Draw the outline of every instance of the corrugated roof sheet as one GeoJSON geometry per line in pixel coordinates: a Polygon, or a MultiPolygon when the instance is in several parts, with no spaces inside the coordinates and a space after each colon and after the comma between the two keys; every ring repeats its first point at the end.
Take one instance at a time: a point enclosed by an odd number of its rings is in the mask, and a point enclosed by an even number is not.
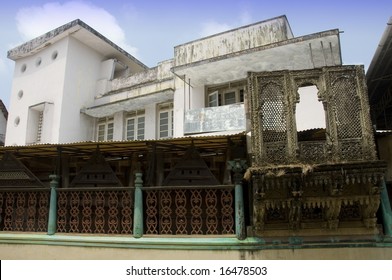
{"type": "Polygon", "coordinates": [[[64,155],[83,156],[89,155],[98,148],[104,155],[116,157],[125,157],[138,152],[142,153],[150,150],[155,147],[166,152],[173,152],[184,151],[193,143],[196,148],[208,151],[215,152],[226,149],[231,141],[240,143],[244,140],[245,132],[240,133],[210,136],[188,136],[176,138],[143,140],[125,141],[98,142],[92,141],[56,144],[36,144],[25,146],[10,146],[0,147],[0,156],[7,152],[12,152],[18,157],[53,157],[58,156],[60,152],[64,155]]]}

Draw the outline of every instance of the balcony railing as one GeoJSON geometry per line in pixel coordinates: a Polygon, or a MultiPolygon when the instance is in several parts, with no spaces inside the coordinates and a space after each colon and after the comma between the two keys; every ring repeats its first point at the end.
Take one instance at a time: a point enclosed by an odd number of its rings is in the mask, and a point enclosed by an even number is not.
{"type": "Polygon", "coordinates": [[[243,103],[237,103],[239,104],[234,104],[222,106],[201,108],[189,110],[185,112],[184,125],[184,134],[190,134],[225,131],[241,130],[245,130],[246,128],[245,108],[243,103]]]}
{"type": "Polygon", "coordinates": [[[145,188],[143,189],[145,200],[145,234],[164,234],[187,235],[214,235],[235,234],[234,221],[234,186],[230,186],[207,186],[193,187],[145,188]]]}
{"type": "Polygon", "coordinates": [[[37,232],[47,232],[48,228],[49,198],[49,189],[16,188],[0,189],[0,230],[3,231],[37,232]]]}
{"type": "Polygon", "coordinates": [[[51,235],[57,233],[75,234],[126,235],[138,237],[145,235],[234,235],[236,231],[235,208],[235,185],[201,186],[181,186],[147,187],[140,186],[134,187],[95,187],[57,188],[57,179],[51,181],[51,188],[39,189],[35,190],[30,188],[13,190],[9,188],[0,189],[0,231],[37,232],[46,232],[51,235]],[[141,229],[140,233],[135,228],[141,229]]]}
{"type": "Polygon", "coordinates": [[[133,189],[125,188],[100,188],[98,189],[84,188],[77,189],[71,188],[59,189],[58,193],[57,216],[57,232],[68,233],[82,233],[105,234],[132,234],[133,220],[133,189]]]}

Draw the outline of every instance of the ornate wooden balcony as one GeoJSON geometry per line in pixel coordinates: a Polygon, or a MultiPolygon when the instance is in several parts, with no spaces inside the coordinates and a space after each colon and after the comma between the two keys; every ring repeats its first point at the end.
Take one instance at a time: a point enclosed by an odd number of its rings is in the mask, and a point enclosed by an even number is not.
{"type": "Polygon", "coordinates": [[[369,109],[363,68],[359,66],[337,66],[310,70],[249,73],[249,83],[252,132],[252,166],[248,171],[248,179],[252,182],[254,207],[252,228],[256,236],[271,236],[296,234],[303,235],[327,235],[374,234],[378,232],[376,213],[380,204],[380,194],[384,180],[385,163],[377,160],[373,133],[369,113],[369,109]],[[325,128],[306,131],[297,131],[296,114],[297,103],[300,102],[298,90],[303,85],[314,85],[318,88],[317,98],[323,105],[326,122],[325,128]]]}

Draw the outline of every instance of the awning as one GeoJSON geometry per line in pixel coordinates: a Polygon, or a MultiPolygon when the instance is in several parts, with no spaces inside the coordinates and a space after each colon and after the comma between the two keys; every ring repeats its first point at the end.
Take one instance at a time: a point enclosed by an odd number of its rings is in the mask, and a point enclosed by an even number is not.
{"type": "Polygon", "coordinates": [[[174,89],[167,89],[162,91],[152,93],[141,96],[137,96],[130,98],[120,100],[95,106],[81,109],[81,113],[84,113],[90,116],[99,118],[102,117],[110,116],[117,112],[126,111],[134,111],[144,109],[147,105],[157,103],[161,103],[168,102],[173,100],[174,93],[174,89]]]}
{"type": "Polygon", "coordinates": [[[192,143],[200,152],[209,152],[214,153],[225,152],[232,143],[236,143],[240,145],[245,145],[245,132],[235,134],[231,135],[201,136],[192,136],[166,139],[152,140],[119,141],[103,142],[84,142],[61,144],[37,144],[26,146],[12,146],[0,147],[0,155],[2,156],[7,152],[11,152],[18,158],[47,157],[58,157],[60,154],[77,157],[89,157],[97,148],[105,157],[128,157],[136,153],[143,154],[155,148],[165,153],[185,152],[192,143]]]}

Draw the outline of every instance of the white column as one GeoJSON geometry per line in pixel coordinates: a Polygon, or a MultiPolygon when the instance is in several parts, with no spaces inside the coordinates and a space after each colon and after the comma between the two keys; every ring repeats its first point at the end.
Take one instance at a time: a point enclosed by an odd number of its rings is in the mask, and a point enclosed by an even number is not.
{"type": "Polygon", "coordinates": [[[113,140],[116,141],[120,141],[124,139],[124,111],[119,111],[121,112],[116,112],[114,115],[114,131],[113,140]]]}
{"type": "Polygon", "coordinates": [[[154,104],[150,104],[145,107],[145,139],[156,139],[157,131],[157,125],[158,121],[157,116],[157,107],[155,103],[154,104]]]}

